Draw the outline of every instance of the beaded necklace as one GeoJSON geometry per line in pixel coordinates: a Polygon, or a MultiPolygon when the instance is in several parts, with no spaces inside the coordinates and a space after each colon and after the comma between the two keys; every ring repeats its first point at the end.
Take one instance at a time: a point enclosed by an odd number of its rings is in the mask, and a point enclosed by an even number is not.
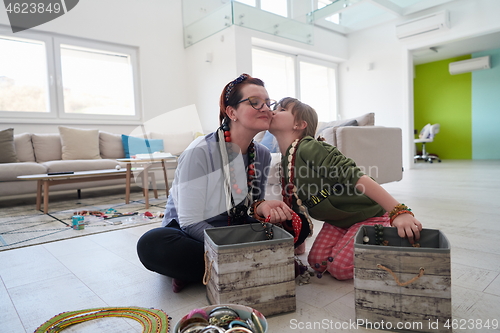
{"type": "Polygon", "coordinates": [[[219,131],[219,140],[221,149],[221,153],[223,161],[223,168],[225,177],[226,197],[230,199],[227,203],[228,221],[228,225],[238,222],[245,218],[250,203],[258,199],[258,194],[259,190],[255,183],[256,179],[255,164],[255,146],[253,140],[250,143],[247,150],[248,165],[246,169],[247,177],[247,194],[242,204],[235,205],[234,199],[232,193],[233,189],[236,194],[240,194],[244,191],[237,185],[235,170],[233,162],[239,152],[232,151],[231,136],[229,125],[225,121],[219,131]],[[220,139],[223,135],[223,140],[220,139]]]}
{"type": "Polygon", "coordinates": [[[81,310],[64,312],[55,316],[44,323],[35,330],[35,333],[45,333],[60,332],[69,327],[83,322],[87,322],[91,320],[109,317],[123,317],[134,320],[142,324],[143,332],[165,333],[169,332],[170,318],[164,311],[152,308],[128,307],[104,307],[102,308],[96,308],[81,310]]]}
{"type": "Polygon", "coordinates": [[[294,183],[295,165],[296,153],[298,149],[299,139],[297,139],[291,144],[291,148],[289,149],[287,171],[288,169],[288,180],[287,182],[282,169],[281,164],[280,165],[281,180],[283,201],[291,208],[293,204],[293,198],[295,198],[297,206],[298,206],[300,211],[305,215],[308,222],[310,228],[310,232],[309,236],[312,236],[313,232],[313,225],[309,215],[306,208],[303,204],[297,193],[297,188],[294,183]]]}

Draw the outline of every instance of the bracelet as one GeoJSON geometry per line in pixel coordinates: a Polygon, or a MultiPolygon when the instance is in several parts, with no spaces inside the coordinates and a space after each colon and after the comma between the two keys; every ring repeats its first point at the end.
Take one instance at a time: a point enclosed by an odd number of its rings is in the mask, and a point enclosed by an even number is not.
{"type": "Polygon", "coordinates": [[[265,222],[266,218],[264,217],[259,216],[257,213],[257,208],[261,203],[265,201],[266,200],[255,200],[250,209],[250,215],[254,217],[257,220],[261,222],[265,222]]]}
{"type": "Polygon", "coordinates": [[[409,210],[401,210],[393,214],[390,218],[390,225],[393,226],[393,222],[396,217],[402,214],[409,214],[413,216],[414,218],[414,214],[409,210]]]}
{"type": "Polygon", "coordinates": [[[401,204],[396,205],[389,214],[389,218],[391,218],[392,219],[394,215],[400,211],[406,210],[411,212],[411,209],[407,206],[405,204],[401,203],[401,204]]]}

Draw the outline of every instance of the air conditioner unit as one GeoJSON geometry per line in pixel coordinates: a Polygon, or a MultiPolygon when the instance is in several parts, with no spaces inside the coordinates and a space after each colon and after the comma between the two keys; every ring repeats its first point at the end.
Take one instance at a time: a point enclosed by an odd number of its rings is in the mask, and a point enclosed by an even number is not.
{"type": "Polygon", "coordinates": [[[446,11],[443,11],[401,23],[396,25],[396,32],[397,38],[401,39],[405,39],[409,38],[423,35],[432,32],[440,31],[449,29],[450,25],[449,20],[449,13],[446,11]]]}
{"type": "Polygon", "coordinates": [[[478,70],[488,69],[492,67],[490,67],[490,56],[485,56],[481,57],[465,60],[456,62],[449,63],[449,71],[451,75],[461,74],[478,70]]]}

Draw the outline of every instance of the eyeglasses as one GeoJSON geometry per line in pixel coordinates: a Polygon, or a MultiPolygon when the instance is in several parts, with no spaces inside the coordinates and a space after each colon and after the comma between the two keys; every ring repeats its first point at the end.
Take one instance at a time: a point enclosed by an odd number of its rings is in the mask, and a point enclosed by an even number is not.
{"type": "Polygon", "coordinates": [[[235,103],[238,104],[247,101],[249,101],[250,105],[256,110],[261,110],[265,104],[270,110],[273,108],[278,104],[275,100],[269,99],[264,100],[259,97],[253,96],[252,96],[235,103]]]}

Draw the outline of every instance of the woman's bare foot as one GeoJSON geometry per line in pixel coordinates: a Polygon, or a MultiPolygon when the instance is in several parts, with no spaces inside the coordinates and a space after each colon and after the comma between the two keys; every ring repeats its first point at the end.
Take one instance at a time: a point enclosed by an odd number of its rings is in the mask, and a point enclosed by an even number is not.
{"type": "Polygon", "coordinates": [[[172,281],[172,289],[174,293],[178,293],[185,288],[188,284],[188,283],[182,280],[177,279],[173,278],[172,281]]]}

